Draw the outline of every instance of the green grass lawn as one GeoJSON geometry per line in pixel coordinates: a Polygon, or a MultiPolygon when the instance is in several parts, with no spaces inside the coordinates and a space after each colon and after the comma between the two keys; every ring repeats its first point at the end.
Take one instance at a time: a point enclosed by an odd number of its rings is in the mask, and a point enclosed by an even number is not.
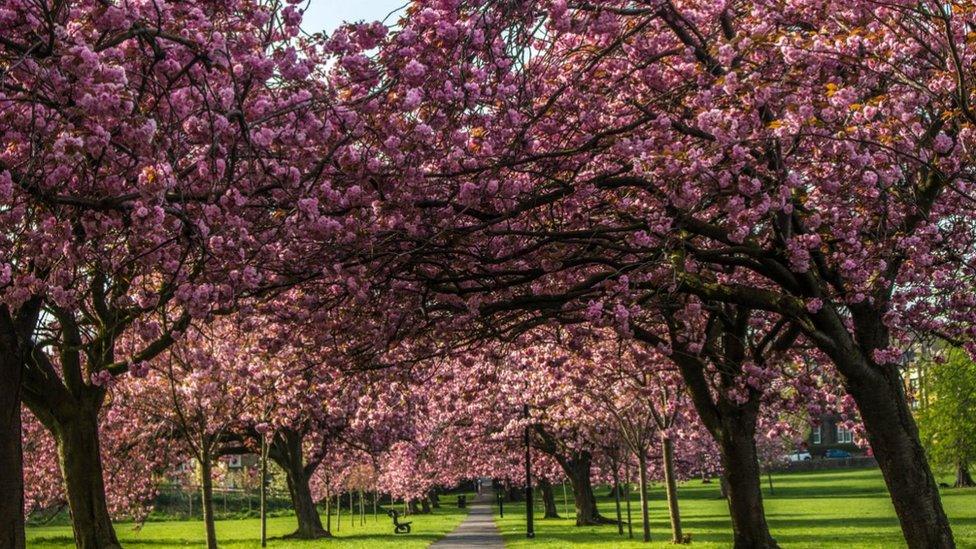
{"type": "MultiPolygon", "coordinates": [[[[872,469],[773,475],[774,493],[770,493],[768,484],[764,483],[766,510],[774,536],[784,547],[818,549],[833,547],[885,549],[904,546],[896,519],[879,471],[872,469]]],[[[670,547],[669,526],[662,487],[656,485],[651,492],[651,520],[653,544],[640,543],[639,512],[636,493],[632,505],[635,541],[617,537],[615,526],[577,527],[573,525],[572,512],[565,514],[561,488],[556,486],[557,501],[563,520],[536,520],[537,537],[532,541],[524,538],[524,504],[505,503],[505,519],[495,518],[509,548],[611,547],[670,547]]],[[[269,519],[270,548],[330,547],[411,549],[424,547],[454,529],[467,513],[455,508],[453,496],[443,496],[443,507],[432,514],[411,516],[414,532],[405,536],[393,536],[390,519],[381,515],[374,521],[370,513],[365,526],[351,524],[345,513],[340,528],[336,530],[333,516],[334,541],[303,542],[277,539],[295,529],[294,517],[282,516],[269,519]]],[[[732,539],[726,504],[719,496],[718,485],[691,481],[680,486],[679,491],[684,530],[693,536],[693,547],[728,548],[732,539]]],[[[116,530],[126,547],[198,547],[204,544],[203,524],[199,521],[146,522],[141,531],[134,531],[131,524],[119,523],[116,530]]],[[[943,493],[943,502],[951,519],[958,547],[976,549],[976,489],[945,489],[943,493]]],[[[258,546],[259,522],[255,519],[217,521],[217,533],[221,547],[241,548],[258,546]]],[[[34,548],[63,548],[73,546],[70,526],[29,527],[28,546],[34,548]]],[[[609,517],[615,516],[614,505],[605,486],[598,489],[600,512],[609,517]]],[[[541,503],[537,502],[536,517],[542,514],[541,503]]]]}
{"type": "MultiPolygon", "coordinates": [[[[347,512],[343,513],[341,525],[336,529],[336,518],[333,513],[333,533],[337,538],[330,541],[300,541],[279,539],[295,530],[296,524],[293,515],[268,518],[268,548],[286,548],[339,547],[343,549],[376,548],[417,549],[424,548],[454,529],[467,514],[466,510],[457,509],[452,496],[443,496],[441,508],[428,515],[412,515],[404,520],[412,521],[412,532],[407,535],[393,535],[392,519],[381,513],[375,520],[368,509],[365,525],[360,525],[357,517],[353,525],[347,512]]],[[[203,521],[168,521],[164,522],[148,522],[136,532],[131,523],[117,523],[116,529],[122,545],[126,547],[200,547],[206,545],[203,521]]],[[[217,520],[216,525],[218,542],[221,548],[259,548],[260,524],[258,519],[237,520],[217,520]]],[[[28,547],[42,549],[65,548],[74,547],[70,525],[29,527],[27,531],[28,547]]]]}
{"type": "MultiPolygon", "coordinates": [[[[889,549],[904,546],[897,521],[878,469],[785,474],[773,476],[773,495],[764,479],[765,508],[773,535],[783,547],[818,549],[829,547],[889,549]]],[[[651,544],[641,544],[639,509],[635,492],[632,505],[635,541],[617,537],[616,526],[576,527],[570,515],[564,513],[561,487],[556,486],[556,498],[562,519],[536,520],[536,539],[525,539],[524,504],[505,504],[505,519],[495,518],[509,548],[615,547],[670,547],[670,527],[662,488],[656,485],[651,493],[651,544]]],[[[718,485],[691,481],[678,487],[684,532],[692,535],[693,547],[730,547],[731,530],[726,503],[720,498],[718,485]]],[[[976,489],[944,489],[942,496],[959,548],[976,548],[976,489]]],[[[607,497],[608,488],[599,488],[598,493],[601,513],[609,517],[615,517],[614,501],[607,497]]],[[[542,514],[541,503],[535,506],[537,518],[542,514]]],[[[572,507],[572,493],[568,501],[572,507]]]]}

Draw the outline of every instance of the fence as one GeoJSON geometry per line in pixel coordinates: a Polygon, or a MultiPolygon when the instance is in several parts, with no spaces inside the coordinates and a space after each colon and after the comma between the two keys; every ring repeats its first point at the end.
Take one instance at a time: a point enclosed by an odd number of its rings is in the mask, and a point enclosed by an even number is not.
{"type": "MultiPolygon", "coordinates": [[[[202,518],[201,493],[199,486],[169,484],[161,486],[154,503],[155,514],[185,519],[202,518]]],[[[257,516],[259,512],[259,489],[223,488],[214,487],[213,492],[214,511],[217,518],[240,518],[257,516]]],[[[291,510],[291,502],[286,492],[269,487],[267,505],[269,513],[291,510]]]]}

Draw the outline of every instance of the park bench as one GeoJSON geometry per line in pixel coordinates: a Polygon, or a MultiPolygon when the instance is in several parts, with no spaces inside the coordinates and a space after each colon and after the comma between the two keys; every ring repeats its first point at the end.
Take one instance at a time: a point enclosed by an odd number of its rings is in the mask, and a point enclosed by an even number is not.
{"type": "Polygon", "coordinates": [[[457,504],[458,508],[466,508],[466,495],[462,494],[457,497],[457,504]]]}
{"type": "Polygon", "coordinates": [[[412,522],[398,522],[399,514],[395,509],[390,509],[387,513],[392,519],[395,529],[394,533],[397,534],[406,533],[410,533],[411,529],[410,524],[412,522]]]}

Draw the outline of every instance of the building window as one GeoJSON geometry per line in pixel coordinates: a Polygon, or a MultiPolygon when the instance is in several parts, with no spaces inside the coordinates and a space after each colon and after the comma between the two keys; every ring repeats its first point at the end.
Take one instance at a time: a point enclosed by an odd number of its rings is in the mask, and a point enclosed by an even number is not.
{"type": "Polygon", "coordinates": [[[821,434],[821,427],[822,426],[818,425],[812,429],[812,444],[821,444],[822,439],[821,434]]]}
{"type": "Polygon", "coordinates": [[[853,443],[853,435],[852,431],[846,429],[839,425],[837,427],[837,443],[853,443]]]}

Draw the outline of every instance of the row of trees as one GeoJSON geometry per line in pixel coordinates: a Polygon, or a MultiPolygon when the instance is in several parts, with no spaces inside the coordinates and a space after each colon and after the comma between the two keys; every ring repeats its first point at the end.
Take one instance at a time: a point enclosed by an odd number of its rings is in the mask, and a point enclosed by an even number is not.
{"type": "MultiPolygon", "coordinates": [[[[973,251],[974,7],[964,2],[702,2],[415,1],[394,30],[379,24],[350,24],[327,37],[301,35],[298,7],[254,0],[219,2],[135,3],[12,2],[0,16],[0,131],[7,146],[0,154],[0,470],[0,531],[4,545],[24,546],[21,401],[54,438],[78,547],[118,547],[107,504],[102,443],[110,398],[138,389],[140,376],[158,370],[158,425],[171,425],[203,463],[225,435],[220,416],[188,414],[187,405],[217,411],[255,393],[246,413],[258,433],[297,429],[335,402],[343,421],[357,422],[341,395],[311,388],[341,379],[364,391],[363,407],[388,419],[363,424],[367,451],[391,445],[388,431],[405,413],[367,390],[370,371],[388,371],[390,385],[426,364],[457,374],[477,369],[483,348],[514,346],[530,365],[504,379],[500,391],[525,384],[543,368],[530,357],[550,354],[574,395],[581,377],[635,396],[587,395],[640,463],[659,440],[663,462],[678,459],[682,409],[693,409],[725,472],[736,547],[775,547],[760,502],[756,432],[814,393],[823,376],[837,376],[880,465],[909,547],[954,547],[954,541],[901,379],[903,352],[919,332],[969,346],[974,334],[973,251]],[[572,339],[596,349],[583,363],[609,366],[572,375],[572,339]],[[234,374],[254,385],[230,400],[234,374]],[[256,346],[243,360],[227,341],[256,346]]],[[[581,524],[598,520],[588,486],[593,454],[564,423],[558,435],[532,424],[540,451],[551,454],[573,483],[581,524]]],[[[316,451],[291,464],[296,474],[324,458],[321,442],[316,451]]],[[[415,435],[402,444],[444,448],[415,435]]],[[[403,394],[427,394],[409,384],[403,394]]]]}

